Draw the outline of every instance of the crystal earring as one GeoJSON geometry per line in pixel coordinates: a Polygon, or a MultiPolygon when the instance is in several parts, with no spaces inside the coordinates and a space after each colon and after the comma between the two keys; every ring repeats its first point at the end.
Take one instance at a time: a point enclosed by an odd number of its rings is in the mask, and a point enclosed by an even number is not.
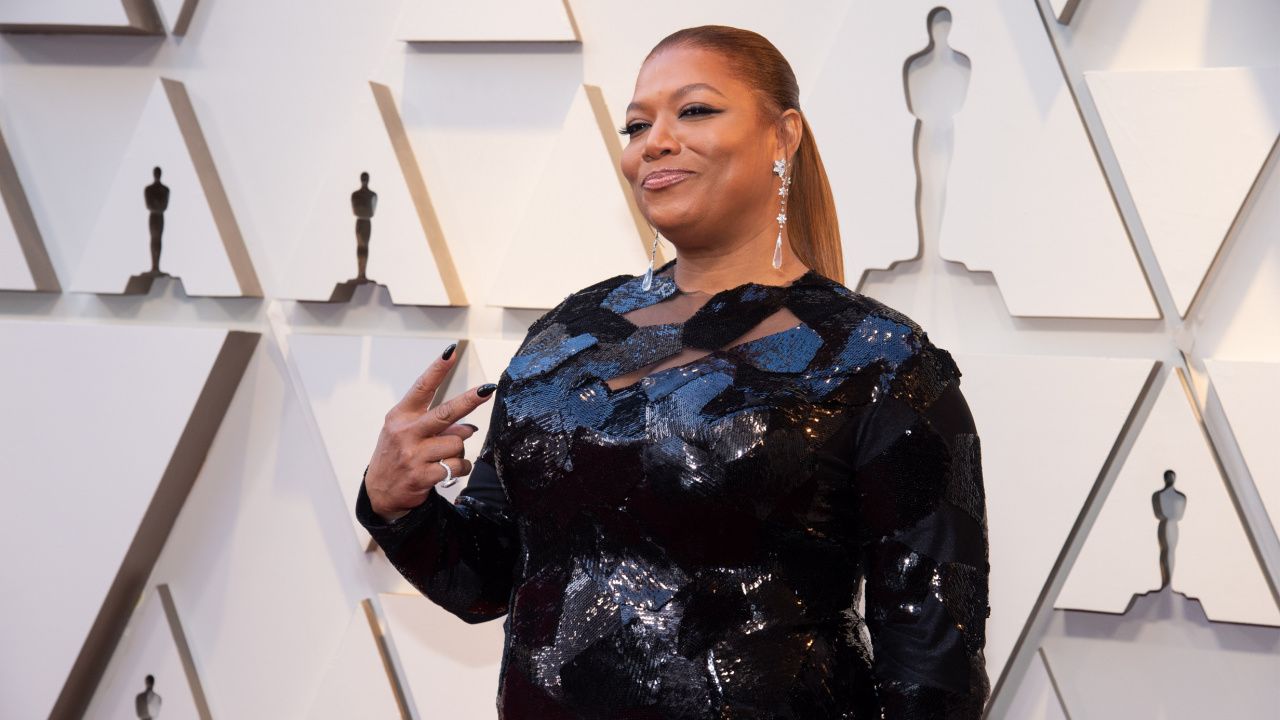
{"type": "Polygon", "coordinates": [[[647,291],[651,289],[654,269],[654,263],[659,236],[659,234],[656,230],[651,250],[651,255],[648,267],[643,279],[641,289],[647,291]]]}
{"type": "Polygon", "coordinates": [[[785,159],[774,160],[773,171],[783,180],[777,194],[780,196],[780,211],[776,218],[779,228],[772,260],[772,267],[780,270],[782,262],[782,247],[783,231],[786,221],[786,204],[792,177],[788,171],[788,164],[785,159]]]}

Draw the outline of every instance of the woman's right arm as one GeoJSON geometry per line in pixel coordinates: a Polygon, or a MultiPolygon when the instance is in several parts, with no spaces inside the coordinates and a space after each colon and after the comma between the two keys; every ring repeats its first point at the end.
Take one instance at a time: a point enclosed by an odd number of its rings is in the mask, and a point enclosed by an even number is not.
{"type": "Polygon", "coordinates": [[[383,550],[391,564],[416,588],[434,602],[468,623],[482,622],[506,615],[519,543],[515,524],[509,513],[505,494],[492,464],[488,461],[486,449],[474,464],[466,486],[452,504],[432,486],[423,503],[395,521],[388,521],[372,511],[363,481],[356,505],[357,518],[383,550]]]}
{"type": "MultiPolygon", "coordinates": [[[[432,406],[432,398],[457,359],[450,348],[427,368],[400,402],[388,412],[371,460],[364,474],[355,505],[356,518],[370,533],[395,568],[425,596],[468,623],[480,623],[506,614],[520,542],[493,460],[491,431],[474,465],[463,457],[463,440],[473,434],[474,427],[456,422],[491,397],[503,394],[501,386],[484,385],[432,406]],[[471,475],[467,485],[452,504],[434,486],[447,476],[440,462],[447,463],[453,476],[471,475]]],[[[494,404],[494,428],[500,420],[501,401],[494,404]]]]}

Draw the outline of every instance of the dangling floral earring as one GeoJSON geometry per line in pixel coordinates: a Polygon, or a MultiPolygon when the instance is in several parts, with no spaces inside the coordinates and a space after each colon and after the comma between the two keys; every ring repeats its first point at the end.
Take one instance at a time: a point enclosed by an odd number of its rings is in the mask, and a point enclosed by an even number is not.
{"type": "Polygon", "coordinates": [[[654,269],[654,264],[659,237],[659,233],[655,230],[654,240],[651,249],[651,255],[648,267],[643,279],[642,286],[642,290],[647,291],[651,289],[654,269]]]}
{"type": "Polygon", "coordinates": [[[782,249],[783,231],[786,221],[786,204],[791,180],[788,165],[785,159],[775,160],[772,171],[783,180],[778,192],[781,199],[779,213],[776,218],[779,226],[772,261],[772,267],[780,270],[782,263],[782,249]]]}

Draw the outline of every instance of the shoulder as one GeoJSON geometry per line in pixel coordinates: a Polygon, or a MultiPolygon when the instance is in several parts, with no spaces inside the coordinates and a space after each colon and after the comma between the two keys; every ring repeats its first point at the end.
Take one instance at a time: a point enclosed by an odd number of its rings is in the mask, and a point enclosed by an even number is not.
{"type": "Polygon", "coordinates": [[[903,331],[923,337],[925,333],[919,324],[905,314],[874,298],[856,291],[830,278],[815,274],[812,279],[795,289],[789,304],[798,315],[804,310],[808,310],[806,321],[829,327],[834,330],[851,330],[861,324],[897,325],[903,331]]]}
{"type": "Polygon", "coordinates": [[[877,372],[880,376],[878,385],[882,393],[906,401],[919,409],[929,405],[949,386],[958,383],[961,373],[952,355],[932,341],[924,328],[909,316],[881,301],[848,288],[834,280],[821,276],[794,299],[792,309],[805,322],[813,326],[830,346],[830,361],[853,372],[877,372]]]}
{"type": "Polygon", "coordinates": [[[547,328],[557,324],[568,327],[577,326],[585,320],[590,324],[590,316],[598,315],[602,309],[601,305],[609,294],[624,283],[638,276],[622,274],[601,280],[571,293],[556,305],[537,318],[530,326],[526,335],[525,342],[539,334],[547,328]]]}

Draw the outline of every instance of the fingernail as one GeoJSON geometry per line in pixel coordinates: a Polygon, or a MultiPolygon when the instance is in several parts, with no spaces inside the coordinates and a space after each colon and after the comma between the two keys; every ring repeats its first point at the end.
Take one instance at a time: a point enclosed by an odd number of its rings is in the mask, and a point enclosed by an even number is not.
{"type": "Polygon", "coordinates": [[[477,395],[481,397],[487,397],[497,389],[497,385],[493,383],[486,383],[486,384],[479,386],[476,391],[477,395]]]}
{"type": "Polygon", "coordinates": [[[461,423],[464,425],[470,428],[474,431],[478,432],[479,428],[478,426],[471,423],[461,423]]]}
{"type": "Polygon", "coordinates": [[[456,347],[457,343],[453,343],[444,349],[442,356],[441,355],[442,360],[447,360],[451,357],[456,347]]]}

